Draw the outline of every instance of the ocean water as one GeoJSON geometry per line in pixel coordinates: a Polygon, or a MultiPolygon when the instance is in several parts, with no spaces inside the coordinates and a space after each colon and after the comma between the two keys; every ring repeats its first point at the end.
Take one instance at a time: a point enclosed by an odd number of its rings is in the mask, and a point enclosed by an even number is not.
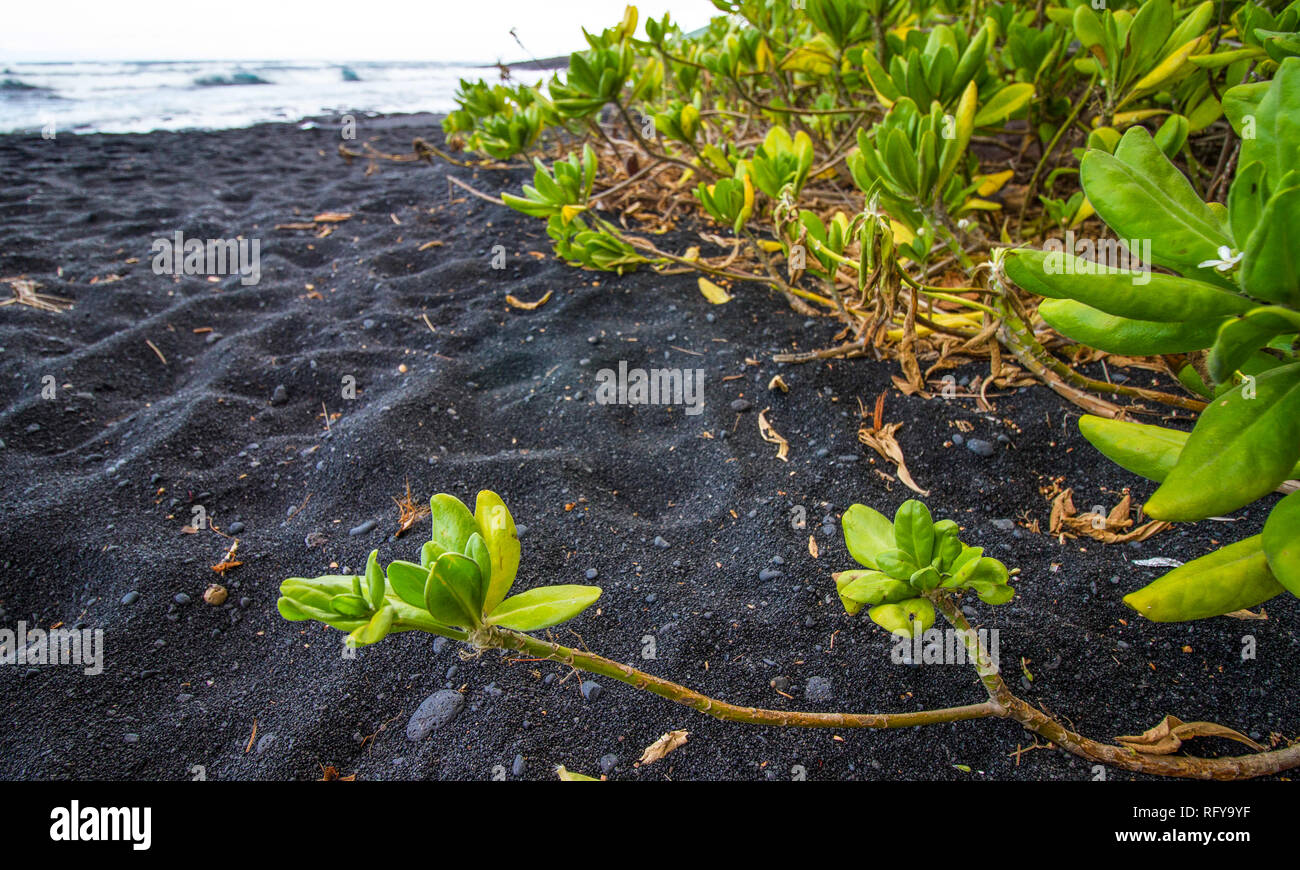
{"type": "MultiPolygon", "coordinates": [[[[124,133],[169,130],[236,128],[269,121],[296,121],[303,118],[351,112],[366,113],[445,112],[454,108],[453,98],[460,78],[499,80],[497,67],[408,62],[359,62],[355,63],[182,61],[178,62],[115,62],[9,63],[0,70],[0,133],[39,133],[49,125],[57,133],[124,133]]],[[[547,75],[536,70],[512,69],[512,80],[532,84],[547,75]]]]}

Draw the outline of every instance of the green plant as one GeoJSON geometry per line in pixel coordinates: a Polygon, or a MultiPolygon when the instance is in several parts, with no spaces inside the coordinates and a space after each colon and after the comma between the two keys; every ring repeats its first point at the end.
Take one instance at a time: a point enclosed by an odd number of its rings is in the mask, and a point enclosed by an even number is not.
{"type": "MultiPolygon", "coordinates": [[[[1104,9],[1100,14],[1088,3],[1079,3],[1071,12],[1063,9],[1059,16],[1068,19],[1085,55],[1074,61],[1077,70],[1100,77],[1105,100],[1100,120],[1121,129],[1165,110],[1134,107],[1161,92],[1169,92],[1198,69],[1189,59],[1208,50],[1212,38],[1208,32],[1215,13],[1215,2],[1206,0],[1178,18],[1180,12],[1171,0],[1147,0],[1136,13],[1123,9],[1104,9]]],[[[1218,106],[1211,96],[1207,96],[1188,110],[1199,118],[1202,112],[1210,115],[1200,126],[1204,126],[1218,117],[1218,106]]]]}
{"type": "Polygon", "coordinates": [[[1126,746],[1102,744],[1071,731],[1056,718],[1016,696],[1005,683],[979,632],[973,630],[953,596],[970,590],[992,604],[1010,599],[1006,567],[957,541],[955,523],[933,521],[923,504],[912,500],[901,506],[893,523],[868,507],[856,504],[843,517],[849,552],[864,565],[888,567],[901,574],[903,562],[929,561],[904,581],[888,575],[871,581],[866,572],[843,572],[834,578],[850,614],[865,605],[845,593],[876,599],[878,593],[862,591],[874,583],[913,597],[874,605],[873,620],[904,636],[929,627],[938,612],[953,626],[955,640],[977,672],[988,698],[981,702],[952,707],[889,713],[806,712],[748,707],[727,703],[605,657],[525,634],[557,625],[580,614],[596,600],[601,590],[590,586],[541,586],[508,598],[522,555],[511,514],[493,492],[481,491],[473,514],[456,497],[442,493],[431,498],[433,538],[422,546],[420,563],[393,561],[384,573],[372,551],[364,577],[290,578],[282,583],[279,611],[289,621],[315,620],[349,633],[348,645],[376,644],[390,634],[418,630],[466,642],[476,650],[516,650],[537,661],[550,661],[619,681],[724,721],[780,727],[886,729],[1004,717],[1084,759],[1146,773],[1207,779],[1238,779],[1276,772],[1300,765],[1300,745],[1234,758],[1203,758],[1149,754],[1126,746]]]}
{"type": "Polygon", "coordinates": [[[532,632],[571,620],[596,601],[602,591],[598,587],[577,585],[541,586],[507,598],[520,562],[520,547],[512,516],[498,495],[486,490],[479,492],[474,512],[452,495],[441,494],[431,497],[432,536],[421,548],[419,564],[397,559],[381,570],[376,550],[369,555],[364,577],[330,575],[313,578],[290,578],[282,582],[279,613],[289,621],[315,620],[346,632],[350,646],[363,646],[379,642],[390,633],[417,630],[471,641],[489,635],[493,627],[532,632]]]}
{"type": "MultiPolygon", "coordinates": [[[[1199,354],[1199,364],[1184,364],[1179,380],[1211,401],[1169,467],[1158,466],[1161,484],[1144,508],[1155,519],[1191,521],[1234,511],[1272,492],[1295,474],[1300,452],[1300,274],[1298,266],[1300,211],[1300,58],[1287,58],[1272,82],[1240,86],[1224,93],[1224,109],[1243,139],[1238,170],[1225,205],[1205,203],[1140,126],[1125,133],[1113,155],[1101,150],[1088,151],[1081,165],[1082,185],[1097,212],[1120,237],[1149,243],[1151,262],[1179,274],[1147,274],[1105,267],[1068,257],[1068,252],[1013,251],[1004,261],[1006,275],[1022,287],[1047,298],[1038,309],[1044,320],[1063,334],[1104,351],[1138,354],[1199,354]]],[[[1153,619],[1164,621],[1208,617],[1255,605],[1285,590],[1300,595],[1300,563],[1291,542],[1300,537],[1293,493],[1272,510],[1264,534],[1227,547],[1169,573],[1125,601],[1153,619]]],[[[1110,457],[1132,457],[1149,436],[1148,427],[1119,423],[1100,425],[1085,418],[1080,424],[1084,435],[1110,457]]],[[[1155,463],[1117,461],[1151,477],[1155,463]]]]}
{"type": "Polygon", "coordinates": [[[893,522],[872,508],[856,503],[845,512],[842,521],[846,545],[853,558],[866,569],[843,571],[833,575],[840,598],[847,612],[854,615],[865,606],[872,621],[894,634],[914,635],[929,629],[935,621],[935,608],[927,596],[938,590],[971,589],[986,604],[1002,604],[1011,600],[1015,591],[1008,585],[1009,573],[1000,561],[983,555],[983,548],[966,546],[958,538],[959,527],[953,520],[934,521],[928,508],[918,500],[907,500],[900,506],[893,522]]]}

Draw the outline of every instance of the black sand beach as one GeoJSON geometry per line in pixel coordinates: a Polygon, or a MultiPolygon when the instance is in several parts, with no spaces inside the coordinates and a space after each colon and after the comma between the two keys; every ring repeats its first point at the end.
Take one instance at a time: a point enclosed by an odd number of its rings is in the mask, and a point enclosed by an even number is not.
{"type": "MultiPolygon", "coordinates": [[[[281,579],[361,569],[371,547],[384,559],[416,557],[425,526],[393,541],[397,496],[496,489],[525,529],[518,591],[534,583],[582,582],[592,568],[605,596],[555,636],[734,703],[793,710],[902,711],[977,702],[984,695],[970,668],[894,665],[885,632],[843,612],[829,574],[851,566],[837,518],[854,501],[891,513],[911,492],[876,473],[888,468],[856,442],[859,408],[890,387],[894,363],[859,361],[778,367],[773,353],[830,345],[836,324],[807,321],[761,287],[739,287],[732,303],[710,306],[690,276],[577,272],[552,257],[543,224],[448,186],[448,172],[490,193],[517,188],[529,172],[480,172],[425,165],[342,163],[336,129],[272,125],[223,132],[0,138],[0,278],[28,277],[75,304],[59,315],[15,304],[0,309],[0,623],[104,629],[104,673],[86,677],[78,667],[0,667],[0,777],[8,779],[194,779],[318,779],[326,766],[361,779],[554,779],[553,765],[613,779],[1028,779],[1093,779],[1091,766],[1057,750],[1012,754],[1034,740],[1012,722],[988,720],[886,732],[769,729],[721,723],[607,679],[585,698],[580,674],[492,653],[468,660],[428,635],[402,634],[345,659],[339,633],[276,614],[281,579]],[[596,404],[595,372],[619,364],[705,369],[705,412],[596,404]],[[150,245],[181,230],[186,237],[261,239],[261,283],[153,274],[150,245]],[[201,600],[229,541],[211,531],[184,534],[195,504],[241,541],[223,606],[201,600]],[[413,742],[406,723],[424,699],[445,688],[462,693],[465,705],[450,723],[413,742]],[[633,766],[643,749],[670,729],[688,729],[689,743],[655,765],[633,766]],[[352,213],[326,237],[282,226],[325,212],[352,213]],[[757,412],[769,406],[771,424],[791,442],[789,463],[758,435],[757,412]],[[551,290],[552,299],[534,312],[508,308],[505,294],[535,301],[551,290]],[[791,508],[806,509],[808,529],[791,528],[791,508]],[[496,244],[506,249],[507,269],[490,268],[496,244]],[[58,385],[55,399],[41,398],[46,374],[58,385]],[[344,377],[355,377],[356,399],[342,398],[344,377]],[[778,372],[791,392],[767,391],[778,372]]],[[[1130,563],[1162,555],[1186,560],[1259,530],[1273,497],[1240,512],[1238,522],[1178,526],[1138,545],[1064,542],[1005,521],[1049,519],[1043,490],[1058,478],[1082,508],[1115,504],[1126,486],[1140,504],[1153,486],[1110,465],[1076,433],[1077,410],[1042,386],[995,398],[996,414],[977,413],[969,400],[907,398],[892,389],[884,407],[934,514],[961,522],[965,539],[1020,570],[1013,603],[995,608],[968,601],[976,626],[999,629],[1002,667],[1017,690],[1097,740],[1142,732],[1166,716],[1222,722],[1266,744],[1274,732],[1295,739],[1300,605],[1289,595],[1268,603],[1268,621],[1144,622],[1120,600],[1162,572],[1130,563]],[[995,447],[990,457],[950,442],[958,420],[995,447]],[[1256,639],[1257,657],[1242,660],[1245,635],[1256,639]]],[[[442,142],[430,117],[361,120],[357,134],[385,151],[405,151],[416,134],[442,142]]],[[[1204,741],[1200,754],[1238,754],[1239,745],[1204,741]]],[[[700,243],[683,229],[664,248],[700,243]]]]}

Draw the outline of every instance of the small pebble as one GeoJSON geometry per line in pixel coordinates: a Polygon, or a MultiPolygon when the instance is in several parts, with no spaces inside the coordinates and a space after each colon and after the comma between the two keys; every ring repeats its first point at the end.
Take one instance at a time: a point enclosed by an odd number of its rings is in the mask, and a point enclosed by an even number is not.
{"type": "Polygon", "coordinates": [[[374,519],[368,520],[357,526],[350,529],[349,536],[358,536],[366,534],[374,530],[378,524],[374,519]]]}
{"type": "Polygon", "coordinates": [[[833,700],[834,694],[832,684],[828,679],[818,676],[810,677],[805,687],[805,699],[809,701],[822,702],[833,700]]]}
{"type": "Polygon", "coordinates": [[[138,591],[132,590],[122,597],[121,604],[129,606],[137,602],[140,598],[140,594],[138,591]]]}
{"type": "Polygon", "coordinates": [[[271,397],[270,402],[273,406],[277,406],[282,405],[288,402],[288,394],[286,386],[282,384],[276,386],[271,397]]]}
{"type": "Polygon", "coordinates": [[[582,682],[580,689],[584,699],[590,702],[598,699],[603,692],[603,686],[591,680],[582,682]]]}
{"type": "Polygon", "coordinates": [[[982,457],[993,457],[995,450],[993,444],[988,441],[980,439],[970,439],[966,444],[967,449],[976,454],[982,457]]]}

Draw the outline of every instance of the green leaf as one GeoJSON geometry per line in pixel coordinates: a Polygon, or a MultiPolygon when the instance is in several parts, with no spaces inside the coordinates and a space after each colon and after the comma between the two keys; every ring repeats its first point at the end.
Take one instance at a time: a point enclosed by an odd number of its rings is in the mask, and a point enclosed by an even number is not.
{"type": "Polygon", "coordinates": [[[1034,85],[1027,83],[1018,83],[1005,86],[999,90],[976,112],[972,126],[979,128],[999,125],[1026,106],[1034,96],[1034,85]]]}
{"type": "Polygon", "coordinates": [[[504,600],[489,614],[488,623],[520,631],[534,631],[554,626],[574,618],[598,599],[601,593],[600,587],[580,585],[556,585],[532,589],[504,600]]]}
{"type": "Polygon", "coordinates": [[[357,647],[373,644],[378,642],[388,635],[391,630],[395,614],[392,607],[384,607],[374,614],[366,624],[357,628],[351,632],[348,639],[349,645],[357,647]]]}
{"type": "Polygon", "coordinates": [[[372,550],[367,560],[366,575],[368,599],[373,609],[380,609],[384,604],[386,589],[384,572],[378,561],[378,550],[372,550]]]}
{"type": "Polygon", "coordinates": [[[1261,299],[1300,307],[1300,187],[1292,187],[1276,194],[1268,201],[1260,218],[1246,245],[1241,267],[1241,282],[1248,293],[1261,299]]]}
{"type": "Polygon", "coordinates": [[[852,557],[860,564],[868,568],[877,569],[875,557],[880,551],[894,548],[895,538],[893,525],[887,517],[872,508],[859,504],[854,504],[842,516],[842,525],[846,545],[852,557]]]}
{"type": "Polygon", "coordinates": [[[484,539],[491,559],[492,569],[484,606],[485,612],[491,612],[508,594],[516,577],[520,560],[521,549],[513,517],[498,494],[488,490],[481,490],[476,498],[475,517],[484,539]]]}
{"type": "Polygon", "coordinates": [[[1237,86],[1225,92],[1223,108],[1242,139],[1238,165],[1246,166],[1257,160],[1265,164],[1267,177],[1275,184],[1288,172],[1300,165],[1300,58],[1288,58],[1283,61],[1271,82],[1237,86]]]}
{"type": "Polygon", "coordinates": [[[480,577],[486,580],[490,578],[492,573],[492,565],[490,555],[483,537],[477,531],[467,541],[464,554],[474,561],[480,572],[480,577]]]}
{"type": "Polygon", "coordinates": [[[471,627],[478,625],[480,618],[483,587],[477,565],[470,559],[458,553],[447,552],[440,556],[429,573],[425,589],[425,607],[436,620],[448,625],[471,627]]]}
{"type": "Polygon", "coordinates": [[[1159,520],[1188,521],[1229,513],[1272,491],[1286,479],[1300,457],[1300,362],[1269,370],[1256,378],[1251,392],[1245,390],[1249,382],[1216,398],[1202,413],[1172,471],[1143,508],[1149,516],[1159,520]]]}
{"type": "Polygon", "coordinates": [[[330,602],[331,609],[340,614],[351,617],[370,617],[372,609],[369,602],[364,597],[352,594],[341,594],[333,597],[330,602]]]}
{"type": "Polygon", "coordinates": [[[935,619],[935,611],[933,605],[925,598],[910,598],[897,603],[882,604],[870,609],[868,614],[872,621],[894,634],[911,637],[921,633],[933,626],[935,619]]]}
{"type": "Polygon", "coordinates": [[[480,530],[468,507],[453,495],[441,493],[431,497],[430,503],[432,522],[432,540],[448,552],[462,553],[470,535],[480,530]]]}
{"type": "Polygon", "coordinates": [[[1243,317],[1225,322],[1220,328],[1216,341],[1207,360],[1207,366],[1211,377],[1218,383],[1226,382],[1260,349],[1264,347],[1277,336],[1294,334],[1300,332],[1300,312],[1279,306],[1267,306],[1252,310],[1243,317]]]}
{"type": "Polygon", "coordinates": [[[313,618],[301,609],[289,598],[282,596],[277,599],[277,610],[283,618],[289,621],[306,621],[313,618]]]}
{"type": "Polygon", "coordinates": [[[1023,289],[1047,298],[1073,300],[1108,314],[1129,319],[1159,322],[1190,321],[1211,317],[1243,314],[1255,306],[1251,300],[1213,284],[1163,273],[1107,270],[1097,264],[1061,251],[1042,251],[1021,249],[1011,253],[1004,262],[1007,276],[1023,289]]]}
{"type": "Polygon", "coordinates": [[[428,568],[401,560],[395,560],[388,565],[387,570],[388,583],[401,600],[414,607],[421,609],[426,609],[425,588],[429,579],[431,564],[428,568]]]}
{"type": "Polygon", "coordinates": [[[976,588],[976,594],[984,603],[997,606],[1007,603],[1014,598],[1015,590],[1006,584],[999,585],[982,585],[976,588]]]}
{"type": "Polygon", "coordinates": [[[1229,190],[1228,201],[1229,223],[1235,246],[1240,249],[1245,247],[1252,233],[1259,223],[1265,203],[1264,186],[1264,165],[1258,161],[1246,166],[1239,168],[1229,190]]]}
{"type": "Polygon", "coordinates": [[[935,547],[932,563],[937,565],[941,572],[950,570],[952,565],[962,553],[963,545],[958,538],[959,528],[953,520],[941,520],[934,524],[935,547]]]}
{"type": "Polygon", "coordinates": [[[1078,421],[1079,432],[1096,448],[1113,462],[1129,471],[1156,482],[1163,482],[1176,464],[1190,433],[1157,426],[1105,418],[1084,414],[1078,421]]]}
{"type": "Polygon", "coordinates": [[[1270,572],[1260,534],[1224,547],[1172,570],[1142,589],[1125,596],[1124,603],[1154,622],[1179,622],[1216,616],[1255,606],[1285,591],[1270,572]]]}
{"type": "Polygon", "coordinates": [[[1300,596],[1300,490],[1288,495],[1273,507],[1265,523],[1261,537],[1261,542],[1271,572],[1280,584],[1294,595],[1300,596]]]}
{"type": "Polygon", "coordinates": [[[934,523],[929,509],[920,501],[908,498],[899,508],[894,519],[894,534],[897,548],[907,555],[916,566],[924,566],[929,564],[933,558],[934,536],[934,523]]]}
{"type": "Polygon", "coordinates": [[[894,579],[907,581],[917,571],[919,567],[910,555],[900,549],[888,549],[876,554],[875,560],[879,569],[894,579]]]}
{"type": "Polygon", "coordinates": [[[1139,356],[1180,353],[1203,349],[1213,345],[1221,319],[1209,319],[1193,322],[1158,322],[1114,316],[1071,299],[1049,299],[1040,304],[1038,311],[1043,320],[1059,332],[1081,343],[1107,352],[1139,356]]]}
{"type": "Polygon", "coordinates": [[[912,596],[913,592],[908,582],[892,578],[880,571],[854,569],[831,575],[837,585],[837,591],[841,598],[857,605],[849,612],[854,613],[864,605],[873,606],[877,604],[895,602],[912,596]]]}
{"type": "Polygon", "coordinates": [[[1081,161],[1080,175],[1083,188],[1098,214],[1120,237],[1151,240],[1151,258],[1156,264],[1168,267],[1195,267],[1199,263],[1217,258],[1218,248],[1232,244],[1215,212],[1204,203],[1189,182],[1158,148],[1144,128],[1135,125],[1125,133],[1113,155],[1097,150],[1087,152],[1081,161]]]}
{"type": "Polygon", "coordinates": [[[925,565],[912,575],[909,581],[911,586],[918,591],[925,592],[930,591],[938,587],[941,581],[941,576],[935,567],[931,565],[925,565]]]}
{"type": "Polygon", "coordinates": [[[435,541],[428,541],[423,544],[421,550],[421,564],[426,570],[431,567],[438,557],[447,551],[435,541]]]}

